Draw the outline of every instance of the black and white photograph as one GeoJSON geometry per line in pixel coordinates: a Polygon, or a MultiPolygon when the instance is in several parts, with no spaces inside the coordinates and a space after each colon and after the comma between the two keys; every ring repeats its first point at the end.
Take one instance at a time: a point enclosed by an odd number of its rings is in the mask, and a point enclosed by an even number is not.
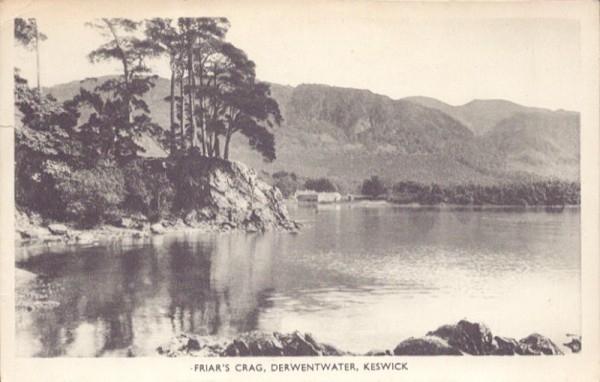
{"type": "Polygon", "coordinates": [[[335,380],[344,380],[359,372],[379,379],[375,370],[394,371],[393,378],[410,377],[412,360],[497,359],[554,359],[577,363],[586,351],[598,350],[598,336],[584,328],[584,311],[598,314],[595,305],[586,309],[585,257],[598,258],[596,219],[588,224],[582,216],[597,215],[598,188],[586,195],[585,186],[597,187],[597,158],[584,158],[585,132],[598,156],[596,115],[589,116],[589,50],[579,5],[598,11],[592,2],[554,2],[554,12],[504,12],[490,4],[488,17],[468,9],[467,4],[379,2],[260,3],[224,9],[198,1],[192,10],[165,5],[127,13],[88,9],[73,18],[66,2],[28,14],[24,2],[19,12],[2,14],[3,30],[11,32],[9,73],[12,81],[10,160],[13,209],[2,214],[14,216],[12,272],[1,272],[11,279],[13,356],[20,360],[89,358],[186,359],[189,379],[243,377],[246,372],[282,379],[292,372],[323,372],[335,380]],[[592,177],[586,178],[583,163],[592,164],[592,177]]]}

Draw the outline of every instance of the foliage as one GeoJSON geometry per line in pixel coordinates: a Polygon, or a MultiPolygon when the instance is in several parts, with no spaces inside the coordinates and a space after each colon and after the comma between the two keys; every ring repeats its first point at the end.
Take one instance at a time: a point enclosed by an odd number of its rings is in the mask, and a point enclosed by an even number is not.
{"type": "Polygon", "coordinates": [[[79,169],[68,173],[68,176],[61,177],[57,186],[61,193],[63,200],[66,205],[65,217],[78,222],[84,226],[92,226],[101,223],[107,215],[115,211],[125,197],[125,182],[123,174],[113,161],[107,160],[101,160],[94,167],[87,169],[79,169]]]}
{"type": "Polygon", "coordinates": [[[330,179],[326,178],[319,178],[317,179],[310,179],[306,180],[304,184],[304,188],[308,190],[313,190],[317,192],[334,192],[339,191],[337,187],[330,179]]]}
{"type": "Polygon", "coordinates": [[[284,198],[287,198],[293,195],[297,190],[301,188],[302,184],[294,172],[289,173],[285,171],[280,171],[272,174],[273,181],[273,185],[278,188],[281,192],[284,198]]]}
{"type": "Polygon", "coordinates": [[[24,19],[22,18],[15,18],[14,23],[14,37],[16,42],[27,49],[34,49],[38,43],[38,39],[42,41],[47,39],[47,36],[42,33],[38,31],[37,20],[33,18],[24,19]]]}
{"type": "Polygon", "coordinates": [[[37,211],[45,215],[54,217],[61,216],[64,207],[61,203],[60,194],[56,188],[56,179],[69,169],[68,163],[75,165],[82,150],[81,143],[74,138],[78,111],[57,102],[51,96],[44,96],[29,87],[27,82],[15,72],[15,107],[17,111],[20,123],[15,130],[15,191],[16,203],[20,206],[37,211]]]}
{"type": "Polygon", "coordinates": [[[29,87],[27,81],[19,76],[17,71],[14,76],[15,84],[15,108],[20,114],[21,125],[16,131],[16,150],[26,149],[50,156],[62,157],[77,155],[81,149],[81,145],[72,139],[79,114],[77,110],[68,104],[60,104],[50,96],[44,96],[29,87]]]}
{"type": "MultiPolygon", "coordinates": [[[[127,107],[122,97],[112,98],[106,98],[97,93],[93,93],[81,88],[80,93],[71,101],[79,107],[87,106],[91,111],[88,120],[79,126],[78,137],[86,149],[86,155],[95,158],[107,156],[113,156],[117,158],[135,157],[143,149],[137,142],[144,132],[160,138],[160,127],[152,122],[147,114],[136,115],[128,123],[127,107]]],[[[134,92],[133,103],[135,109],[142,109],[147,113],[147,106],[144,101],[135,102],[135,97],[145,93],[148,88],[142,88],[139,93],[134,92]]],[[[106,88],[111,81],[108,81],[96,88],[101,91],[106,88]]]]}
{"type": "Polygon", "coordinates": [[[576,182],[567,182],[556,180],[524,182],[516,182],[499,185],[485,186],[471,184],[467,185],[441,186],[434,184],[425,185],[409,181],[402,181],[393,186],[394,194],[390,200],[402,203],[418,203],[427,205],[443,203],[466,205],[481,205],[485,204],[502,205],[580,205],[580,184],[576,182]]]}
{"type": "Polygon", "coordinates": [[[162,160],[146,161],[135,160],[129,163],[123,168],[125,182],[126,196],[123,207],[129,210],[140,212],[147,216],[152,221],[167,217],[171,210],[175,193],[170,181],[167,176],[166,165],[162,160]]]}
{"type": "Polygon", "coordinates": [[[170,94],[164,99],[170,103],[170,127],[168,137],[171,154],[185,150],[197,151],[203,156],[229,158],[231,137],[238,132],[247,137],[250,147],[260,153],[266,162],[276,159],[274,136],[268,129],[281,123],[282,119],[277,102],[271,97],[269,85],[256,80],[255,65],[242,50],[224,41],[229,27],[228,19],[221,18],[180,18],[176,20],[156,18],[147,21],[145,32],[148,39],[158,45],[160,52],[168,56],[171,69],[170,94]]]}
{"type": "Polygon", "coordinates": [[[377,176],[373,176],[369,179],[366,179],[363,183],[361,190],[362,193],[369,196],[374,199],[386,193],[387,193],[387,188],[382,180],[377,176]]]}
{"type": "Polygon", "coordinates": [[[157,56],[161,51],[160,47],[152,41],[136,37],[135,32],[141,24],[128,19],[116,18],[104,18],[88,25],[98,30],[108,41],[90,53],[88,57],[92,63],[115,60],[121,63],[123,72],[119,78],[106,81],[98,86],[93,93],[82,89],[72,102],[79,107],[84,106],[90,107],[93,111],[86,123],[81,126],[81,139],[89,149],[91,155],[98,157],[109,155],[117,158],[132,157],[144,149],[136,143],[144,132],[155,136],[160,128],[153,123],[148,115],[149,111],[143,96],[154,84],[155,76],[150,75],[150,70],[146,64],[146,59],[157,56]]]}

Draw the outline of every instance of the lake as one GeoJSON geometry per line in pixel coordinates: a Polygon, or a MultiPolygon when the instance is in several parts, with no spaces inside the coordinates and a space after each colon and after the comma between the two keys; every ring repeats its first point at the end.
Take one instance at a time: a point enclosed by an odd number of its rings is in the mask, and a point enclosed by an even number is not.
{"type": "Polygon", "coordinates": [[[42,284],[60,304],[51,310],[17,311],[17,348],[19,356],[156,356],[156,348],[181,331],[203,334],[229,335],[254,330],[289,332],[297,330],[312,333],[316,339],[356,353],[376,349],[393,349],[399,342],[464,318],[486,323],[495,334],[520,338],[537,331],[562,344],[566,333],[580,334],[580,209],[568,208],[561,212],[513,208],[475,209],[467,208],[414,208],[375,203],[359,203],[313,207],[290,207],[291,214],[305,225],[298,235],[274,231],[263,234],[230,233],[222,234],[178,233],[143,239],[126,239],[92,247],[48,247],[19,254],[29,258],[16,266],[41,275],[44,280],[42,284]]]}

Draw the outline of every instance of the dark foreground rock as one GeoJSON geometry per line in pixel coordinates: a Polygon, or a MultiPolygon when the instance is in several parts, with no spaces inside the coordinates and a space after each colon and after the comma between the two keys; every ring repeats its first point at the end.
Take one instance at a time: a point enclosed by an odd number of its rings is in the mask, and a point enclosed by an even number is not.
{"type": "Polygon", "coordinates": [[[426,336],[418,339],[411,338],[400,343],[394,350],[394,355],[516,355],[561,355],[564,353],[549,339],[539,334],[532,334],[518,341],[509,337],[494,336],[486,325],[479,323],[472,323],[462,319],[456,324],[444,325],[433,331],[428,332],[426,336]]]}
{"type": "Polygon", "coordinates": [[[426,336],[419,338],[410,338],[399,343],[394,350],[394,355],[419,355],[423,356],[432,355],[462,355],[461,351],[451,346],[443,339],[433,336],[426,336]]]}
{"type": "MultiPolygon", "coordinates": [[[[398,344],[392,351],[385,349],[372,350],[363,355],[370,356],[430,356],[495,355],[560,355],[564,353],[549,339],[539,334],[532,334],[518,341],[508,337],[493,336],[491,330],[483,324],[462,320],[456,324],[444,325],[422,337],[406,339],[398,344]]],[[[287,334],[254,332],[244,334],[234,338],[181,334],[157,349],[158,353],[169,357],[186,356],[225,356],[229,357],[260,356],[332,356],[357,355],[317,341],[312,335],[295,332],[287,334]]],[[[573,352],[577,352],[581,347],[581,340],[578,336],[575,341],[576,345],[573,352]]]]}
{"type": "Polygon", "coordinates": [[[484,324],[476,323],[472,323],[465,320],[461,320],[456,325],[444,325],[432,332],[427,333],[428,336],[435,336],[445,340],[450,346],[464,353],[472,355],[484,355],[491,354],[494,350],[493,337],[490,330],[484,324]]]}
{"type": "Polygon", "coordinates": [[[539,334],[535,333],[528,336],[520,340],[518,345],[516,349],[516,353],[520,355],[561,355],[564,353],[549,339],[539,334]]]}
{"type": "Polygon", "coordinates": [[[157,349],[158,353],[169,357],[186,356],[225,356],[230,357],[263,356],[334,356],[351,355],[351,353],[342,351],[330,345],[318,342],[309,334],[303,334],[297,331],[289,334],[252,332],[233,338],[226,338],[211,336],[203,336],[182,334],[172,339],[170,343],[161,346],[157,349]]]}

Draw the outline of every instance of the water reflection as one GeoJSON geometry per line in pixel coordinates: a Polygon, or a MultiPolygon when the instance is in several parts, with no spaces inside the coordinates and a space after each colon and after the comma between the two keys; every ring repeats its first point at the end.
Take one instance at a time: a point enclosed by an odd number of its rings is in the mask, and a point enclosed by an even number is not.
{"type": "MultiPolygon", "coordinates": [[[[149,349],[140,349],[137,343],[141,333],[153,333],[148,328],[153,326],[152,320],[168,321],[170,334],[175,334],[184,331],[202,334],[228,334],[257,329],[259,312],[271,306],[269,296],[273,289],[273,279],[271,273],[273,254],[282,251],[281,241],[264,235],[231,234],[192,240],[176,237],[168,238],[159,246],[149,243],[139,248],[120,246],[91,248],[59,254],[48,254],[20,263],[19,267],[42,275],[50,292],[50,298],[61,302],[55,309],[21,313],[34,319],[28,324],[23,319],[17,330],[29,331],[37,343],[23,349],[23,354],[45,357],[68,355],[76,356],[131,355],[149,349]],[[84,353],[77,353],[82,347],[81,342],[86,343],[84,353]],[[82,330],[91,325],[93,330],[82,330]]],[[[157,340],[156,346],[170,337],[166,336],[157,340]]]]}
{"type": "Polygon", "coordinates": [[[537,331],[549,335],[578,329],[580,260],[579,211],[566,209],[561,213],[520,209],[489,210],[425,208],[365,207],[354,205],[320,210],[298,208],[293,212],[306,226],[297,236],[284,233],[204,235],[186,233],[114,243],[108,246],[56,248],[25,260],[17,265],[43,277],[39,292],[61,303],[55,309],[17,312],[18,355],[25,356],[99,356],[156,355],[155,348],[182,331],[212,335],[232,334],[253,330],[310,331],[319,339],[356,352],[384,346],[396,346],[391,341],[425,333],[441,324],[464,318],[482,320],[502,334],[516,336],[537,331]],[[528,306],[528,312],[517,311],[514,306],[528,306]]]}

